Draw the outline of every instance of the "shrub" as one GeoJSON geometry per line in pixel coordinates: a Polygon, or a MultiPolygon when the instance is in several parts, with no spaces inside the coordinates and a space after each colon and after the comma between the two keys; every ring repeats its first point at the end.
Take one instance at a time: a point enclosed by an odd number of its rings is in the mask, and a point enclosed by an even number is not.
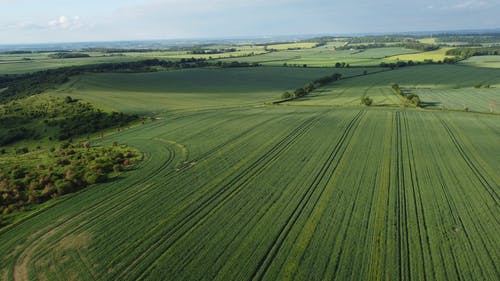
{"type": "Polygon", "coordinates": [[[363,105],[368,106],[372,105],[373,101],[371,98],[367,97],[362,97],[361,100],[361,104],[365,104],[363,105]]]}

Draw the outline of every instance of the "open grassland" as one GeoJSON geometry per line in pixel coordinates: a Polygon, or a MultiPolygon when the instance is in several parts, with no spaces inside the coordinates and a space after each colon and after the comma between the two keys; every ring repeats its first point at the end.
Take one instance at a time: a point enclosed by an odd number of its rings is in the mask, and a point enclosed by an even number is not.
{"type": "MultiPolygon", "coordinates": [[[[95,186],[59,199],[49,208],[0,231],[0,277],[6,280],[260,280],[496,280],[499,274],[499,172],[498,145],[500,126],[499,116],[462,113],[269,106],[260,108],[248,107],[167,115],[162,119],[120,133],[102,140],[105,145],[114,141],[135,147],[144,152],[145,158],[134,171],[127,172],[121,180],[95,186]]],[[[154,100],[143,99],[144,104],[155,104],[154,100]]]]}
{"type": "Polygon", "coordinates": [[[498,90],[500,86],[500,70],[450,65],[424,65],[422,66],[410,67],[342,80],[326,87],[320,88],[305,98],[286,103],[292,105],[352,106],[359,106],[361,97],[369,97],[373,99],[374,105],[397,106],[401,105],[401,100],[391,88],[392,83],[397,83],[404,89],[426,91],[420,98],[424,102],[438,106],[443,105],[452,109],[462,109],[466,107],[473,108],[484,112],[489,111],[489,100],[499,100],[500,94],[498,90]],[[474,89],[473,86],[490,84],[493,89],[474,89]]]}
{"type": "Polygon", "coordinates": [[[475,56],[467,59],[459,63],[466,65],[478,67],[479,67],[500,68],[500,56],[475,56]]]}
{"type": "MultiPolygon", "coordinates": [[[[209,69],[194,69],[147,73],[92,74],[79,77],[55,92],[55,94],[64,97],[68,95],[102,105],[113,110],[142,114],[175,110],[236,106],[252,104],[260,104],[264,101],[276,100],[285,91],[300,87],[306,83],[321,77],[335,73],[340,73],[345,76],[361,75],[365,69],[359,68],[332,69],[324,68],[294,68],[272,67],[248,67],[246,68],[209,69]]],[[[368,72],[379,71],[381,68],[368,68],[368,72]]]]}
{"type": "Polygon", "coordinates": [[[437,43],[437,38],[433,38],[429,37],[430,38],[426,38],[418,39],[419,42],[426,44],[433,44],[437,43]]]}
{"type": "MultiPolygon", "coordinates": [[[[352,66],[373,66],[378,65],[385,60],[384,58],[396,55],[414,53],[417,51],[397,47],[377,48],[362,50],[337,50],[333,49],[328,45],[312,49],[298,50],[290,50],[275,52],[249,57],[241,58],[237,61],[256,62],[272,66],[282,65],[285,63],[291,65],[305,65],[315,67],[331,67],[338,63],[344,62],[349,64],[352,66]]],[[[222,61],[229,61],[228,58],[222,61]]]]}
{"type": "Polygon", "coordinates": [[[419,53],[411,54],[399,55],[395,55],[387,58],[386,61],[389,62],[398,61],[396,60],[405,61],[409,61],[411,60],[415,62],[422,62],[426,60],[431,60],[435,62],[442,61],[446,58],[453,58],[453,56],[447,56],[446,53],[447,51],[453,49],[449,47],[444,47],[446,48],[441,48],[437,50],[419,53]]]}

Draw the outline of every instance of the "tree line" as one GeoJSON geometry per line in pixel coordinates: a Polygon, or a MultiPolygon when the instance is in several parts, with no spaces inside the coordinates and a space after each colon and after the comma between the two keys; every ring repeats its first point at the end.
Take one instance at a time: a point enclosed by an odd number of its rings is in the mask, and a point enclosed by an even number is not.
{"type": "Polygon", "coordinates": [[[311,82],[307,83],[302,87],[297,88],[292,92],[287,91],[281,95],[281,99],[284,100],[291,100],[303,97],[307,95],[313,91],[317,88],[332,83],[341,79],[342,75],[338,73],[334,73],[334,74],[327,76],[322,77],[315,80],[311,82]]]}
{"type": "Polygon", "coordinates": [[[500,55],[500,47],[496,46],[497,47],[494,46],[490,47],[468,48],[455,48],[447,51],[445,55],[450,55],[457,56],[463,58],[468,58],[474,56],[496,55],[500,55]]]}

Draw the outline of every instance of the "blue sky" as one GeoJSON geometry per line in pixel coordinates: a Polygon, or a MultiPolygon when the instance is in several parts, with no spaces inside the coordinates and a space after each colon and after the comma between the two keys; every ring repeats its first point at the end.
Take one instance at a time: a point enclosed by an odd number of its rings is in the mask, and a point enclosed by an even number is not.
{"type": "Polygon", "coordinates": [[[402,0],[398,1],[378,0],[357,0],[345,1],[323,0],[142,0],[71,0],[0,0],[0,44],[56,42],[96,41],[195,38],[224,38],[254,36],[392,32],[475,29],[500,28],[500,0],[402,0]]]}

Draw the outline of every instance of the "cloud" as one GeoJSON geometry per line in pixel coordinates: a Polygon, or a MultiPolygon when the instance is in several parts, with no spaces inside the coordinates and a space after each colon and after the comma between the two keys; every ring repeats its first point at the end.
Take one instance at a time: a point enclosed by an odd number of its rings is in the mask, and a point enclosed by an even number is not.
{"type": "Polygon", "coordinates": [[[69,16],[60,16],[59,18],[55,19],[52,20],[48,22],[48,26],[52,28],[69,29],[75,29],[79,28],[83,26],[83,24],[79,16],[67,17],[69,16]]]}
{"type": "Polygon", "coordinates": [[[487,1],[477,0],[471,0],[463,2],[453,5],[454,6],[450,6],[455,9],[466,9],[483,7],[487,5],[488,3],[487,1]]]}

